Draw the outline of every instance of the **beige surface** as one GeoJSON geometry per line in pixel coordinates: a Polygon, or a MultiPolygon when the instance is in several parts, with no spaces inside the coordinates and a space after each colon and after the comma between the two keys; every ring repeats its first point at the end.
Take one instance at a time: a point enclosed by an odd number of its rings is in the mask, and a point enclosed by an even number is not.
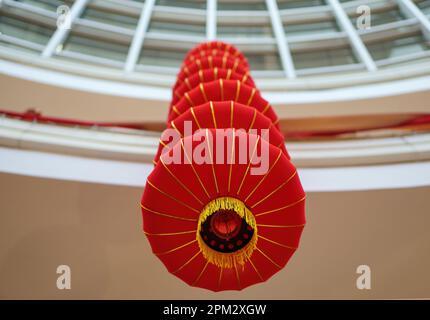
{"type": "Polygon", "coordinates": [[[225,292],[216,294],[205,290],[189,287],[166,271],[160,261],[152,254],[141,229],[141,218],[138,204],[142,189],[39,179],[14,175],[0,174],[0,298],[121,298],[164,299],[172,298],[217,299],[356,298],[430,298],[430,206],[428,201],[430,188],[382,191],[308,194],[307,207],[308,224],[303,234],[301,246],[287,266],[266,283],[251,287],[241,292],[225,292]],[[355,289],[356,267],[361,264],[370,265],[372,272],[372,291],[362,291],[355,289]],[[72,270],[72,288],[69,292],[56,289],[56,267],[61,264],[69,264],[72,270]]]}
{"type": "MultiPolygon", "coordinates": [[[[46,116],[62,117],[92,121],[144,121],[150,125],[148,128],[157,129],[162,129],[167,117],[169,102],[152,101],[98,94],[42,84],[24,80],[0,74],[0,85],[2,89],[0,99],[0,109],[22,112],[30,108],[39,109],[46,116]]],[[[430,91],[396,95],[371,99],[358,99],[346,101],[336,101],[312,103],[288,103],[280,105],[274,105],[274,109],[280,119],[295,119],[342,116],[369,115],[391,115],[396,114],[405,115],[405,105],[408,113],[429,113],[429,106],[426,102],[430,100],[430,91]]]]}

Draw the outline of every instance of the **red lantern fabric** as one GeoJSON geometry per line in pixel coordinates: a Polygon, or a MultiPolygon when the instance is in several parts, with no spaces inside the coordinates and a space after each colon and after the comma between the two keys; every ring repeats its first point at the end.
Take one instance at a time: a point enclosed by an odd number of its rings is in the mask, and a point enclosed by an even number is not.
{"type": "Polygon", "coordinates": [[[186,92],[179,102],[172,107],[172,111],[169,115],[168,122],[170,122],[190,108],[203,104],[209,101],[232,101],[253,107],[271,120],[278,129],[278,118],[269,102],[263,98],[257,89],[246,85],[237,80],[225,80],[221,79],[210,82],[202,83],[197,87],[190,91],[186,92]]]}
{"type": "Polygon", "coordinates": [[[249,69],[249,65],[247,60],[243,57],[243,58],[239,57],[237,54],[227,51],[223,49],[208,49],[206,50],[202,50],[193,55],[191,55],[184,60],[184,62],[183,66],[191,63],[197,59],[201,59],[201,58],[210,56],[217,57],[222,57],[226,56],[236,60],[236,58],[240,59],[242,65],[247,69],[249,69]]]}
{"type": "Polygon", "coordinates": [[[246,57],[235,47],[232,45],[224,42],[218,41],[213,41],[211,42],[205,42],[198,45],[189,51],[185,57],[185,61],[189,59],[191,55],[192,56],[200,56],[202,51],[203,52],[213,49],[217,49],[222,51],[227,52],[236,57],[239,58],[246,67],[248,66],[246,57]]]}
{"type": "Polygon", "coordinates": [[[187,92],[195,88],[201,83],[210,82],[216,80],[222,79],[227,80],[238,80],[247,85],[251,87],[256,87],[252,78],[248,73],[244,75],[233,72],[232,69],[224,69],[214,68],[210,69],[201,70],[197,73],[191,76],[186,78],[182,84],[176,89],[174,90],[172,99],[171,106],[177,103],[183,96],[187,92]]]}
{"type": "MultiPolygon", "coordinates": [[[[231,139],[235,139],[233,154],[239,154],[239,140],[244,134],[249,140],[248,148],[260,150],[267,147],[269,156],[267,173],[263,175],[251,175],[250,160],[242,164],[234,163],[230,165],[220,164],[166,164],[167,155],[177,153],[190,158],[202,142],[193,140],[193,136],[186,137],[176,144],[169,153],[164,154],[149,177],[142,200],[142,207],[145,231],[154,253],[164,264],[169,271],[190,285],[206,288],[214,291],[225,290],[240,290],[250,285],[264,281],[284,267],[298,246],[301,234],[305,223],[304,210],[304,202],[305,196],[295,168],[281,150],[254,135],[240,132],[235,136],[231,135],[231,139]],[[205,243],[199,230],[202,213],[211,201],[224,198],[235,199],[249,208],[250,217],[246,217],[247,224],[253,227],[254,232],[247,251],[241,251],[237,259],[233,258],[235,253],[218,253],[212,248],[224,244],[221,238],[215,243],[205,243]],[[190,149],[183,148],[188,144],[192,145],[190,149]],[[224,260],[218,256],[223,254],[224,260]]],[[[217,145],[217,136],[214,129],[206,129],[215,139],[203,143],[217,145]]],[[[243,231],[233,242],[233,246],[239,246],[239,240],[245,241],[247,233],[243,231]]],[[[220,150],[213,148],[212,158],[216,159],[220,150]]],[[[226,153],[228,143],[221,151],[226,153]]]]}
{"type": "Polygon", "coordinates": [[[197,73],[201,70],[218,68],[221,69],[232,69],[232,71],[240,75],[245,76],[249,70],[240,64],[240,60],[227,57],[214,57],[210,56],[199,59],[197,59],[190,64],[183,67],[177,76],[177,80],[173,88],[175,90],[184,82],[186,78],[191,76],[197,73]]]}
{"type": "MultiPolygon", "coordinates": [[[[268,129],[268,133],[267,140],[273,145],[281,149],[288,159],[290,159],[289,155],[285,147],[285,143],[283,135],[274,126],[270,119],[259,112],[254,108],[231,101],[224,101],[220,102],[209,102],[189,109],[170,123],[166,128],[175,129],[181,137],[186,136],[185,124],[187,123],[192,129],[191,135],[200,128],[213,128],[224,129],[229,128],[242,129],[248,132],[253,129],[257,130],[261,135],[261,129],[268,129]],[[207,115],[211,115],[209,118],[207,115]]],[[[163,150],[168,151],[168,145],[172,140],[168,131],[165,131],[161,137],[159,147],[154,162],[158,162],[160,156],[163,150]]],[[[263,135],[261,139],[266,139],[263,135]]]]}
{"type": "Polygon", "coordinates": [[[267,280],[286,265],[298,246],[305,223],[305,195],[295,167],[291,162],[278,126],[278,119],[269,102],[262,97],[249,76],[246,59],[241,52],[231,45],[220,42],[211,42],[201,44],[189,52],[177,77],[167,129],[161,136],[159,149],[154,162],[155,166],[148,178],[141,201],[143,228],[153,251],[170,272],[190,285],[215,291],[228,290],[241,290],[251,285],[267,280]],[[263,129],[268,129],[268,135],[264,135],[263,129]]]}

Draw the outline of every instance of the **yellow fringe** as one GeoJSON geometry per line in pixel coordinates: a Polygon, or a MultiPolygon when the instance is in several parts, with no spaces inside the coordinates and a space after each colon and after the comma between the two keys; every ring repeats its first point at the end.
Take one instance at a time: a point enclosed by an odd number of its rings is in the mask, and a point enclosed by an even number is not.
{"type": "Polygon", "coordinates": [[[235,264],[244,265],[251,256],[256,247],[258,238],[257,233],[257,226],[255,218],[251,211],[246,206],[243,202],[235,198],[229,197],[221,197],[213,200],[206,205],[201,212],[198,221],[198,225],[196,235],[196,239],[204,257],[205,257],[207,261],[221,268],[232,268],[235,264]],[[207,245],[200,236],[201,226],[209,216],[220,210],[232,210],[241,217],[245,219],[246,223],[254,229],[254,232],[252,237],[248,244],[243,248],[235,252],[229,253],[223,253],[214,250],[207,245]]]}

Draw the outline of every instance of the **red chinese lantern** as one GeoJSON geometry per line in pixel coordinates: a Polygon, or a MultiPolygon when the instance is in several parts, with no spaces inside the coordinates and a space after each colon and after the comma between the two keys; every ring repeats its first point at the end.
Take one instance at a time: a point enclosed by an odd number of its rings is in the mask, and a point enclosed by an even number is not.
{"type": "MultiPolygon", "coordinates": [[[[194,86],[173,89],[177,94],[182,95],[169,115],[168,127],[161,138],[153,172],[149,175],[142,199],[143,228],[153,251],[170,272],[190,285],[217,291],[224,290],[239,290],[256,283],[265,281],[284,267],[297,248],[305,222],[304,208],[305,196],[296,169],[290,161],[280,132],[277,128],[277,118],[269,103],[263,99],[256,88],[238,79],[231,80],[220,78],[209,82],[199,81],[199,76],[188,79],[194,86]]],[[[191,61],[195,57],[228,57],[223,52],[242,61],[246,61],[242,54],[232,46],[219,42],[201,44],[187,55],[186,61],[191,61]]]]}

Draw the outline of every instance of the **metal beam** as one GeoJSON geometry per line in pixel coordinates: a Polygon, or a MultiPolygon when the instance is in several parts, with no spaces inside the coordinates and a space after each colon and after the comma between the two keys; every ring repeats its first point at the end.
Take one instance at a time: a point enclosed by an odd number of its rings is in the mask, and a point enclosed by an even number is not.
{"type": "Polygon", "coordinates": [[[50,39],[42,53],[42,56],[46,58],[51,57],[55,52],[59,46],[63,43],[70,32],[72,26],[76,19],[81,15],[87,4],[90,0],[76,0],[70,9],[68,14],[68,18],[70,22],[70,28],[62,27],[58,27],[50,39]]]}
{"type": "Polygon", "coordinates": [[[359,60],[364,63],[368,71],[376,71],[377,67],[373,59],[370,54],[346,13],[341,5],[338,0],[326,0],[331,7],[338,23],[341,27],[343,31],[345,31],[349,39],[351,45],[359,60]]]}
{"type": "Polygon", "coordinates": [[[211,41],[216,39],[217,35],[217,0],[207,0],[206,17],[206,37],[208,41],[211,41]]]}
{"type": "Polygon", "coordinates": [[[131,45],[129,49],[127,59],[124,68],[125,72],[130,72],[134,71],[137,62],[139,57],[148,28],[150,21],[155,2],[155,0],[146,0],[143,9],[142,9],[139,21],[135,31],[131,45]]]}
{"type": "Polygon", "coordinates": [[[266,4],[268,9],[274,34],[276,39],[279,53],[284,73],[285,73],[286,77],[291,79],[296,78],[296,74],[294,64],[288,44],[284,31],[280,16],[279,10],[277,5],[276,0],[266,0],[266,4]]]}
{"type": "Polygon", "coordinates": [[[413,1],[409,0],[397,0],[400,9],[406,16],[415,18],[419,21],[421,28],[422,31],[426,39],[430,41],[430,21],[426,16],[416,5],[413,1]]]}

